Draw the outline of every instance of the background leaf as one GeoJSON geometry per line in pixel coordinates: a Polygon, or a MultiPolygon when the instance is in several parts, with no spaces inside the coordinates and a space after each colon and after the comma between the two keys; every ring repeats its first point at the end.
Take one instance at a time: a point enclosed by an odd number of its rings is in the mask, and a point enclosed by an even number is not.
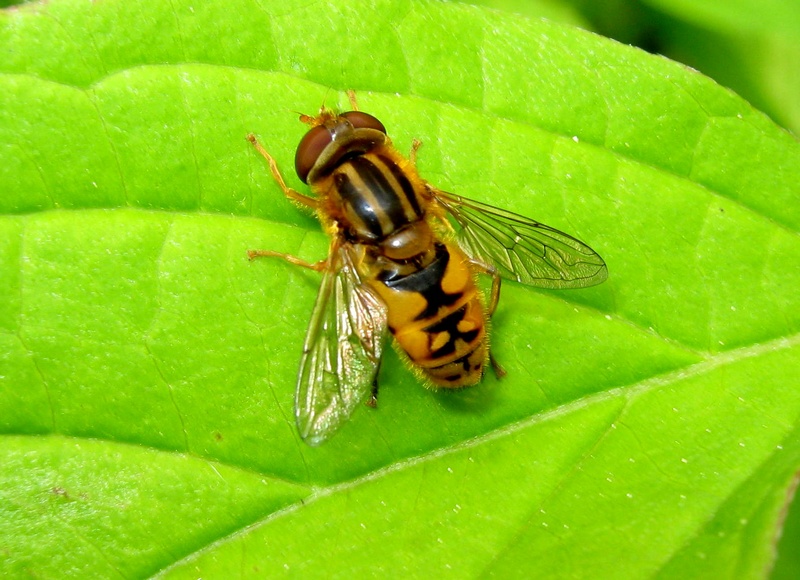
{"type": "Polygon", "coordinates": [[[650,5],[657,10],[654,19],[661,34],[661,52],[694,67],[711,76],[719,82],[736,90],[767,112],[778,122],[797,133],[800,128],[800,70],[796,65],[800,52],[800,12],[793,0],[772,0],[768,3],[749,0],[721,3],[711,1],[689,2],[682,0],[647,0],[646,4],[650,5]]]}
{"type": "Polygon", "coordinates": [[[430,2],[302,3],[79,2],[62,0],[0,12],[0,341],[0,554],[3,575],[213,577],[239,570],[244,575],[435,570],[448,575],[596,575],[762,575],[771,565],[777,531],[798,471],[798,329],[800,147],[796,140],[730,92],[680,65],[566,26],[460,5],[430,2]],[[493,324],[494,350],[510,375],[455,394],[425,391],[393,352],[386,356],[378,411],[360,410],[338,436],[318,450],[301,444],[292,423],[294,373],[319,276],[277,261],[247,262],[246,249],[267,248],[319,260],[327,244],[316,222],[286,201],[244,136],[254,130],[288,173],[303,128],[294,112],[315,112],[322,102],[344,105],[347,88],[357,89],[361,107],[382,119],[400,150],[421,138],[420,172],[438,186],[534,217],[584,239],[607,259],[611,277],[602,287],[570,292],[540,292],[508,282],[493,324]]]}
{"type": "Polygon", "coordinates": [[[727,2],[712,0],[608,0],[602,3],[591,0],[472,0],[468,3],[483,5],[536,17],[544,17],[581,27],[689,65],[740,94],[776,121],[797,134],[800,130],[800,69],[796,64],[800,55],[800,13],[794,0],[738,0],[727,2]]]}

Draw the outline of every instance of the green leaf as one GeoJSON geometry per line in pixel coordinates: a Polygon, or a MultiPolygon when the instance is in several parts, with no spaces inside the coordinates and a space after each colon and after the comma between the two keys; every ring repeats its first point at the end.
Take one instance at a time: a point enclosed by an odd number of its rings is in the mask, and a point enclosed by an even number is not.
{"type": "Polygon", "coordinates": [[[737,96],[683,66],[572,28],[457,4],[415,1],[305,3],[56,1],[0,12],[0,477],[0,574],[47,577],[277,575],[438,571],[447,576],[528,576],[761,575],[769,568],[779,524],[800,459],[800,339],[800,203],[800,144],[737,96]],[[314,113],[323,102],[345,106],[345,89],[356,88],[361,107],[382,119],[401,151],[420,137],[420,172],[438,187],[534,217],[583,239],[608,260],[610,278],[602,287],[551,293],[506,283],[492,327],[493,349],[509,375],[457,393],[426,391],[393,351],[385,356],[378,410],[361,409],[336,437],[317,450],[300,443],[293,422],[294,379],[319,275],[277,260],[247,261],[246,250],[263,247],[317,261],[328,246],[318,224],[285,199],[245,137],[255,131],[296,188],[302,186],[290,171],[295,147],[304,130],[295,111],[314,113]]]}
{"type": "Polygon", "coordinates": [[[727,29],[733,32],[745,30],[763,32],[769,34],[780,33],[800,40],[800,14],[797,10],[797,6],[793,0],[734,0],[730,2],[720,3],[713,0],[645,0],[645,3],[714,29],[727,29]]]}
{"type": "Polygon", "coordinates": [[[553,2],[549,0],[458,0],[467,4],[483,6],[497,10],[503,10],[534,18],[546,18],[564,24],[569,24],[586,29],[590,29],[588,22],[570,2],[553,2]]]}
{"type": "Polygon", "coordinates": [[[730,2],[718,2],[714,0],[646,0],[646,3],[671,16],[658,22],[662,38],[661,52],[673,58],[696,68],[746,97],[796,134],[800,133],[800,80],[797,63],[800,58],[800,11],[795,0],[737,0],[730,2]]]}

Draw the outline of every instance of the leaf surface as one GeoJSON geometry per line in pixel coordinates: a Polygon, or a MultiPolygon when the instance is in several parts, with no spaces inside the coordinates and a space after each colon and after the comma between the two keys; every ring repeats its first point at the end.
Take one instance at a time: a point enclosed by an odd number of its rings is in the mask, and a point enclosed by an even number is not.
{"type": "Polygon", "coordinates": [[[214,577],[239,569],[242,576],[432,570],[447,576],[482,575],[699,575],[721,569],[731,576],[762,574],[770,564],[778,524],[798,465],[800,274],[800,145],[734,94],[680,65],[572,28],[461,5],[429,2],[215,3],[58,0],[0,12],[0,438],[0,571],[5,575],[214,577]],[[281,261],[247,261],[246,250],[261,247],[318,261],[328,245],[316,221],[286,201],[244,136],[253,131],[276,157],[291,186],[302,186],[289,170],[303,128],[294,112],[314,113],[323,102],[345,106],[345,89],[357,89],[360,106],[382,120],[401,151],[419,137],[421,175],[442,189],[525,214],[589,242],[609,263],[609,280],[600,287],[566,292],[538,291],[507,282],[492,327],[493,349],[509,376],[454,393],[426,391],[392,351],[384,357],[378,410],[361,409],[335,438],[317,450],[300,443],[293,422],[294,384],[302,341],[320,277],[281,261]]]}

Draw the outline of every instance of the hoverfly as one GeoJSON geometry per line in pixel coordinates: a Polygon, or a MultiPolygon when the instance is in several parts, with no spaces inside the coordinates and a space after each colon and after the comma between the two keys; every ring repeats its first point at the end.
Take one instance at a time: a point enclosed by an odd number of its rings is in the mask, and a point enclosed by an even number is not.
{"type": "Polygon", "coordinates": [[[297,384],[295,416],[300,435],[311,446],[324,442],[348,419],[356,406],[377,394],[377,376],[387,329],[423,379],[436,387],[455,388],[477,384],[489,362],[500,377],[504,372],[490,355],[487,325],[499,299],[501,277],[544,288],[579,288],[601,283],[608,276],[605,262],[595,251],[571,236],[520,215],[439,190],[418,176],[415,157],[420,144],[415,140],[408,160],[394,148],[381,121],[357,109],[354,92],[349,94],[352,111],[337,113],[323,106],[316,117],[301,115],[300,120],[311,126],[298,145],[294,164],[299,179],[310,187],[313,197],[287,187],[275,161],[251,133],[247,138],[268,162],[273,177],[290,200],[314,210],[331,240],[327,259],[311,264],[290,255],[266,250],[248,251],[250,259],[261,256],[279,257],[293,264],[320,271],[323,275],[304,343],[297,384]],[[491,275],[492,289],[486,305],[475,283],[475,274],[491,275]],[[447,216],[455,220],[457,231],[447,216]]]}

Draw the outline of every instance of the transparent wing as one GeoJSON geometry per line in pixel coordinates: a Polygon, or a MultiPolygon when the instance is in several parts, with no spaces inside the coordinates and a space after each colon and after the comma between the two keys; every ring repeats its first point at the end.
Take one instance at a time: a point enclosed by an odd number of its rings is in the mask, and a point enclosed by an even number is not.
{"type": "Polygon", "coordinates": [[[350,246],[337,249],[329,268],[325,271],[306,335],[296,391],[296,421],[301,436],[309,445],[318,445],[328,439],[348,419],[355,408],[369,396],[378,370],[387,325],[385,307],[372,290],[362,284],[354,266],[350,246]]]}
{"type": "Polygon", "coordinates": [[[520,215],[449,193],[433,189],[432,194],[453,216],[461,228],[456,238],[460,247],[473,259],[495,266],[501,276],[528,285],[546,288],[579,288],[599,284],[607,278],[607,268],[602,258],[584,243],[560,231],[520,215]]]}

